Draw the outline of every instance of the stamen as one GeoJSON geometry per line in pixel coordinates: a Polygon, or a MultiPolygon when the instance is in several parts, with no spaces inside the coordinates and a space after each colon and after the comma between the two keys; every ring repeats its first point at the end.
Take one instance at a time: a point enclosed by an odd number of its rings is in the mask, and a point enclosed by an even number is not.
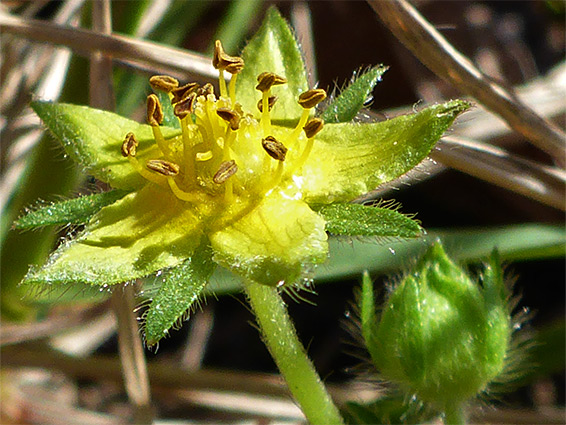
{"type": "Polygon", "coordinates": [[[241,116],[235,111],[228,108],[218,108],[216,112],[218,116],[229,123],[229,128],[235,131],[239,129],[240,125],[241,116]]]}
{"type": "Polygon", "coordinates": [[[121,149],[121,152],[123,157],[135,157],[136,155],[136,150],[139,144],[139,143],[135,138],[134,133],[130,132],[125,136],[121,149]]]}
{"type": "MultiPolygon", "coordinates": [[[[269,111],[271,111],[274,105],[278,98],[278,97],[273,95],[268,97],[268,107],[269,111]]],[[[260,112],[263,112],[263,99],[260,99],[257,104],[257,107],[260,112]]]]}
{"type": "Polygon", "coordinates": [[[160,90],[169,93],[175,89],[179,86],[179,81],[171,76],[163,75],[155,75],[149,78],[150,84],[154,91],[160,90]]]}
{"type": "Polygon", "coordinates": [[[193,82],[177,88],[171,91],[171,93],[173,96],[172,101],[171,99],[172,104],[179,102],[186,98],[189,94],[196,92],[200,86],[197,82],[193,82]]]}
{"type": "Polygon", "coordinates": [[[228,55],[224,51],[220,40],[216,40],[214,54],[212,63],[215,69],[224,70],[232,74],[240,73],[244,66],[244,62],[242,58],[228,55]]]}
{"type": "Polygon", "coordinates": [[[136,157],[137,152],[137,148],[139,144],[135,137],[134,133],[130,132],[125,136],[124,142],[121,147],[122,156],[127,157],[132,167],[143,177],[149,181],[161,185],[165,184],[161,177],[156,175],[149,172],[144,168],[140,164],[136,157]]]}
{"type": "Polygon", "coordinates": [[[238,169],[237,165],[234,160],[229,160],[231,161],[226,161],[221,163],[219,168],[213,177],[213,181],[217,184],[221,184],[225,182],[232,176],[236,173],[238,169]]]}
{"type": "Polygon", "coordinates": [[[192,92],[186,97],[182,100],[176,103],[174,107],[174,113],[178,118],[182,120],[190,114],[192,114],[194,110],[194,106],[197,98],[196,93],[192,92]]]}
{"type": "Polygon", "coordinates": [[[295,161],[289,173],[292,174],[303,166],[307,160],[312,150],[314,143],[316,133],[317,134],[323,129],[324,123],[323,119],[317,118],[313,118],[305,125],[303,129],[307,137],[307,142],[304,150],[299,159],[295,161]]]}
{"type": "Polygon", "coordinates": [[[290,148],[293,148],[301,132],[307,123],[312,108],[313,108],[319,103],[326,99],[326,91],[322,89],[311,89],[299,95],[298,103],[303,107],[303,112],[299,121],[297,125],[289,137],[288,143],[290,148]]]}
{"type": "Polygon", "coordinates": [[[231,105],[234,106],[236,102],[236,82],[238,74],[236,73],[234,74],[233,74],[229,84],[229,94],[231,102],[231,105]]]}
{"type": "Polygon", "coordinates": [[[278,141],[272,136],[269,136],[262,140],[262,146],[269,156],[276,160],[283,162],[285,160],[287,149],[282,143],[278,141]]]}
{"type": "Polygon", "coordinates": [[[171,152],[168,145],[161,132],[159,125],[163,120],[163,112],[159,100],[155,94],[150,94],[147,98],[147,122],[151,125],[153,134],[157,144],[160,149],[165,156],[169,158],[171,157],[171,152]]]}
{"type": "Polygon", "coordinates": [[[256,89],[262,92],[265,92],[271,89],[272,86],[277,85],[285,84],[287,81],[287,79],[270,72],[263,72],[257,77],[258,83],[256,89]]]}
{"type": "Polygon", "coordinates": [[[158,160],[150,160],[146,163],[146,167],[150,170],[167,177],[172,177],[178,175],[180,169],[178,165],[174,163],[168,161],[162,160],[156,159],[158,160]]]}
{"type": "Polygon", "coordinates": [[[149,125],[153,126],[157,126],[161,124],[163,120],[163,113],[162,108],[160,102],[158,98],[155,94],[150,94],[147,98],[147,121],[149,125]]]}
{"type": "Polygon", "coordinates": [[[197,89],[197,95],[202,95],[207,99],[208,99],[208,95],[214,95],[215,97],[214,90],[214,86],[210,83],[206,83],[205,85],[197,89]]]}
{"type": "Polygon", "coordinates": [[[264,135],[268,135],[271,131],[271,123],[269,111],[269,103],[270,91],[272,86],[286,83],[288,81],[283,77],[282,77],[270,72],[263,72],[257,77],[258,83],[256,89],[262,92],[262,100],[261,98],[262,106],[262,114],[260,123],[263,129],[264,135]]]}
{"type": "Polygon", "coordinates": [[[299,97],[298,103],[305,109],[310,109],[314,107],[321,102],[326,99],[327,95],[325,90],[321,89],[311,89],[306,92],[302,93],[299,97]]]}
{"type": "Polygon", "coordinates": [[[323,119],[318,118],[314,118],[310,120],[309,120],[307,124],[305,125],[303,129],[308,139],[312,138],[323,129],[324,123],[323,119]]]}
{"type": "Polygon", "coordinates": [[[174,195],[179,199],[184,201],[197,203],[202,201],[201,197],[199,197],[197,193],[186,192],[180,189],[173,177],[168,177],[167,180],[170,187],[174,195]]]}

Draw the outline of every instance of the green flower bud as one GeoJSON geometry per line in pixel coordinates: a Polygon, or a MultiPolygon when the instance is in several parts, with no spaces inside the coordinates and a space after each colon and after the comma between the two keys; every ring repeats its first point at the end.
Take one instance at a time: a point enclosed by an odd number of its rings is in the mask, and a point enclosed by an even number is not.
{"type": "Polygon", "coordinates": [[[508,299],[496,252],[493,256],[483,275],[482,286],[473,281],[464,270],[455,264],[448,257],[438,242],[430,248],[412,273],[408,274],[392,292],[381,314],[380,321],[376,320],[371,282],[365,278],[361,303],[363,335],[374,363],[384,378],[396,383],[410,393],[444,411],[453,410],[455,406],[461,406],[469,399],[486,389],[487,385],[503,371],[510,344],[512,327],[508,304],[508,299]]]}

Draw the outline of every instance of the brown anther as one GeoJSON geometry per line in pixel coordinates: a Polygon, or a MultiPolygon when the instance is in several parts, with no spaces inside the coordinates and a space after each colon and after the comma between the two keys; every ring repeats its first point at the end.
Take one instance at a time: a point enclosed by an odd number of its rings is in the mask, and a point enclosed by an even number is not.
{"type": "Polygon", "coordinates": [[[179,81],[171,76],[163,75],[155,75],[149,78],[150,84],[154,91],[160,90],[168,93],[175,89],[179,87],[179,81]]]}
{"type": "Polygon", "coordinates": [[[319,103],[326,99],[327,95],[325,90],[321,89],[311,89],[299,95],[298,103],[305,109],[309,109],[315,107],[319,103]]]}
{"type": "Polygon", "coordinates": [[[176,103],[173,110],[174,114],[180,119],[182,119],[193,112],[195,103],[197,97],[196,93],[191,93],[182,100],[176,103]]]}
{"type": "Polygon", "coordinates": [[[214,53],[212,62],[215,69],[220,69],[225,70],[231,74],[235,74],[240,73],[244,66],[244,62],[242,58],[228,55],[224,51],[220,40],[216,40],[214,53]]]}
{"type": "Polygon", "coordinates": [[[232,130],[238,130],[240,125],[241,116],[235,111],[229,108],[218,108],[216,112],[219,117],[228,122],[232,130]]]}
{"type": "Polygon", "coordinates": [[[226,161],[221,163],[219,168],[213,177],[213,182],[217,184],[222,184],[238,171],[238,167],[234,160],[229,160],[231,161],[226,161]]]}
{"type": "Polygon", "coordinates": [[[270,72],[263,72],[257,77],[258,83],[256,89],[262,92],[269,90],[272,86],[277,85],[285,84],[287,81],[287,79],[270,72]]]}
{"type": "MultiPolygon", "coordinates": [[[[268,109],[270,112],[273,107],[278,98],[277,96],[269,96],[268,101],[268,109]]],[[[263,101],[264,100],[260,99],[257,104],[257,108],[258,108],[260,112],[263,112],[263,101]]]]}
{"type": "Polygon", "coordinates": [[[194,92],[196,92],[199,87],[199,83],[193,82],[177,88],[171,91],[171,93],[173,97],[171,101],[172,104],[179,102],[185,98],[190,94],[194,92]]]}
{"type": "Polygon", "coordinates": [[[158,160],[150,160],[146,163],[146,167],[150,170],[162,175],[169,177],[176,176],[179,172],[179,166],[176,164],[168,161],[162,160],[156,159],[158,160]]]}
{"type": "Polygon", "coordinates": [[[158,98],[155,94],[150,94],[147,98],[147,121],[149,125],[153,126],[157,126],[161,124],[163,120],[163,113],[162,108],[160,102],[158,98]]]}
{"type": "Polygon", "coordinates": [[[206,97],[210,94],[213,94],[214,96],[214,86],[210,83],[206,83],[205,85],[197,89],[197,95],[202,95],[206,97]]]}
{"type": "Polygon", "coordinates": [[[324,121],[322,119],[318,118],[314,118],[310,120],[309,120],[303,128],[304,131],[308,139],[313,137],[322,130],[324,125],[324,121]]]}
{"type": "Polygon", "coordinates": [[[279,161],[284,161],[288,150],[282,143],[278,141],[272,136],[269,136],[262,140],[262,146],[269,156],[279,161]]]}
{"type": "Polygon", "coordinates": [[[136,150],[139,144],[139,143],[135,138],[134,133],[130,132],[125,136],[125,138],[121,147],[121,152],[123,157],[130,157],[128,156],[135,157],[136,155],[136,150]]]}

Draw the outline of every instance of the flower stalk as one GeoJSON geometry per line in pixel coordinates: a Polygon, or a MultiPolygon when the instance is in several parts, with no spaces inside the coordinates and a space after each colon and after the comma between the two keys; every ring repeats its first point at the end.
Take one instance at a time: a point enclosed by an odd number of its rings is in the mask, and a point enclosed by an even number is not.
{"type": "Polygon", "coordinates": [[[299,404],[309,423],[314,424],[344,424],[343,420],[297,336],[295,328],[288,314],[286,306],[279,293],[277,288],[250,281],[245,281],[245,289],[251,306],[256,316],[264,341],[280,371],[284,377],[292,394],[299,404]]]}

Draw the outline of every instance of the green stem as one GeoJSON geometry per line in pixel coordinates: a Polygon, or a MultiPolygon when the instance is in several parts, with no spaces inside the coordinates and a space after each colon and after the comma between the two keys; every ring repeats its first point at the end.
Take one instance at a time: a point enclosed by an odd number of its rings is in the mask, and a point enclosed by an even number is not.
{"type": "Polygon", "coordinates": [[[451,407],[447,407],[444,412],[444,425],[467,425],[467,420],[465,410],[462,405],[455,405],[451,407]]]}
{"type": "Polygon", "coordinates": [[[293,324],[287,312],[286,306],[276,288],[249,281],[245,283],[245,288],[262,333],[263,339],[280,371],[284,377],[291,392],[300,406],[308,421],[312,424],[344,424],[343,420],[298,338],[293,324]]]}

